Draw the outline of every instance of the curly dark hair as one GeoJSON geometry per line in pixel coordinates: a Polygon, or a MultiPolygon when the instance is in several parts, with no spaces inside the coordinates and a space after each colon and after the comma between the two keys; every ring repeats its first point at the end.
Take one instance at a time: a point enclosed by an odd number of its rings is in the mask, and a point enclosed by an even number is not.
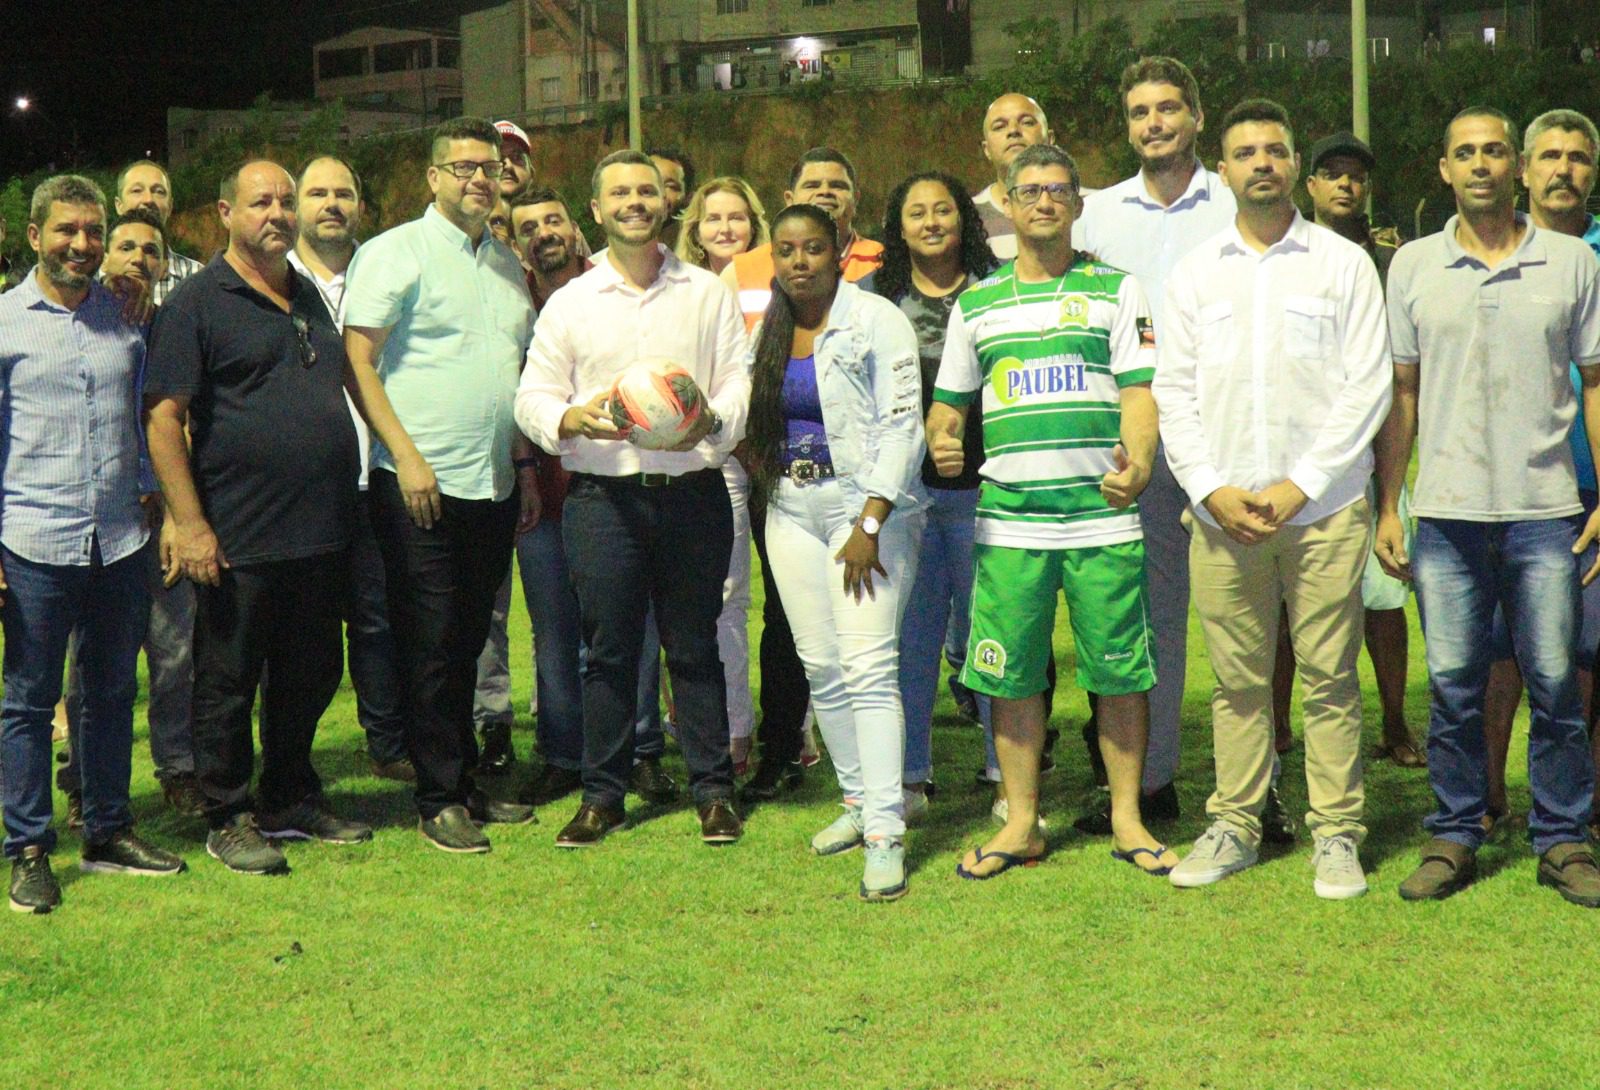
{"type": "Polygon", "coordinates": [[[941,171],[924,171],[912,175],[901,181],[891,192],[886,202],[882,236],[884,248],[881,264],[874,274],[874,287],[878,294],[897,302],[911,287],[911,255],[902,230],[901,216],[908,194],[913,186],[923,181],[939,183],[950,193],[960,219],[960,256],[962,268],[973,281],[983,279],[1000,264],[992,253],[981,217],[969,194],[957,179],[941,171]]]}

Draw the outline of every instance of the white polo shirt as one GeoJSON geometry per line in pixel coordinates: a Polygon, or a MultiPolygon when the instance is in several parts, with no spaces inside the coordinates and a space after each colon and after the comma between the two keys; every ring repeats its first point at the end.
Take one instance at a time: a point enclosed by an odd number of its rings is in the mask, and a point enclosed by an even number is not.
{"type": "Polygon", "coordinates": [[[1193,249],[1171,272],[1158,344],[1159,361],[1152,387],[1169,465],[1199,518],[1216,525],[1202,501],[1221,485],[1255,491],[1289,478],[1310,498],[1291,524],[1315,523],[1361,499],[1373,467],[1372,442],[1391,404],[1393,375],[1381,286],[1372,260],[1361,247],[1303,219],[1297,212],[1285,237],[1261,254],[1247,245],[1234,225],[1193,249]]]}

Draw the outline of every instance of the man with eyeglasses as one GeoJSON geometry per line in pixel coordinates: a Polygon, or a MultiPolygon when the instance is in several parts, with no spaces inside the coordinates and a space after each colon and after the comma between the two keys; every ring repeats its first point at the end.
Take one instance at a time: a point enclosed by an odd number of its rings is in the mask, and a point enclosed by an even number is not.
{"type": "Polygon", "coordinates": [[[312,280],[295,272],[286,258],[297,238],[295,180],[277,163],[254,159],[224,176],[217,206],[229,238],[227,249],[168,296],[152,327],[145,391],[148,444],[167,508],[161,544],[167,583],[186,577],[196,584],[193,720],[196,765],[210,828],[206,851],[233,872],[252,874],[282,873],[288,864],[274,840],[292,838],[347,844],[371,839],[370,827],[332,814],[310,757],[317,724],[342,676],[342,612],[359,468],[358,442],[343,395],[344,353],[338,332],[312,280]],[[271,676],[260,714],[262,765],[257,793],[251,794],[254,696],[264,668],[271,676]]]}
{"type": "Polygon", "coordinates": [[[1077,647],[1077,680],[1084,690],[1100,694],[1101,748],[1109,773],[1115,856],[1148,873],[1162,874],[1177,860],[1141,823],[1139,789],[1148,717],[1146,694],[1157,680],[1137,497],[1148,483],[1156,447],[1156,408],[1149,389],[1155,366],[1155,344],[1147,304],[1134,278],[1073,249],[1072,224],[1081,208],[1076,165],[1063,149],[1040,143],[1018,153],[1008,172],[1007,205],[1019,245],[1017,261],[963,293],[953,309],[927,427],[929,451],[939,473],[955,477],[964,467],[962,436],[972,406],[981,411],[986,455],[976,523],[972,623],[961,683],[992,700],[993,733],[1007,809],[1005,824],[988,843],[967,853],[957,874],[979,881],[1036,861],[1046,850],[1038,821],[1040,764],[1047,726],[1045,697],[1058,594],[1064,590],[1077,647]]]}
{"type": "Polygon", "coordinates": [[[511,414],[523,358],[532,335],[534,311],[519,260],[486,228],[504,170],[501,133],[483,118],[458,118],[435,129],[427,180],[435,198],[420,218],[392,229],[359,248],[349,269],[344,303],[349,392],[373,433],[369,493],[374,527],[384,559],[389,611],[404,682],[407,742],[417,777],[415,792],[422,837],[441,851],[483,853],[491,848],[479,822],[525,823],[534,819],[531,807],[488,799],[475,782],[479,753],[472,723],[477,659],[488,635],[495,595],[508,573],[515,535],[539,521],[539,495],[533,446],[517,429],[511,414]]]}

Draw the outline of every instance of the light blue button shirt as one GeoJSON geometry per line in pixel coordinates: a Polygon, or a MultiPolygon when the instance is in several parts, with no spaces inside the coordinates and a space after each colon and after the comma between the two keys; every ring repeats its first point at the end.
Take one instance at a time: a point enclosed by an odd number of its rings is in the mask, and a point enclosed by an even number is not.
{"type": "MultiPolygon", "coordinates": [[[[522,363],[532,334],[535,314],[522,267],[510,249],[485,233],[478,247],[431,204],[421,218],[387,231],[359,248],[347,272],[343,304],[345,326],[390,329],[376,368],[401,424],[435,473],[442,493],[464,500],[504,500],[511,493],[514,477],[510,451],[515,430],[513,407],[522,363]]],[[[392,456],[375,434],[371,449],[372,468],[395,469],[392,456]]]]}
{"type": "Polygon", "coordinates": [[[140,331],[122,320],[122,303],[97,281],[74,311],[46,299],[33,273],[0,301],[0,544],[34,564],[88,566],[96,539],[104,564],[127,558],[145,544],[148,535],[140,506],[140,420],[137,387],[146,354],[140,331]]]}

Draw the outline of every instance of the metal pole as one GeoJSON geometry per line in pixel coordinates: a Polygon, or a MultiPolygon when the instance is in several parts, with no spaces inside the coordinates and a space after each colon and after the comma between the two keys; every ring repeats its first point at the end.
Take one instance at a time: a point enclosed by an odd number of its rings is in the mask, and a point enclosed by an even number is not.
{"type": "Polygon", "coordinates": [[[642,151],[640,68],[638,19],[639,21],[638,0],[628,0],[627,8],[628,124],[630,148],[642,151]]]}
{"type": "Polygon", "coordinates": [[[1352,131],[1359,139],[1370,144],[1368,88],[1368,53],[1366,0],[1351,0],[1352,96],[1352,131]]]}

